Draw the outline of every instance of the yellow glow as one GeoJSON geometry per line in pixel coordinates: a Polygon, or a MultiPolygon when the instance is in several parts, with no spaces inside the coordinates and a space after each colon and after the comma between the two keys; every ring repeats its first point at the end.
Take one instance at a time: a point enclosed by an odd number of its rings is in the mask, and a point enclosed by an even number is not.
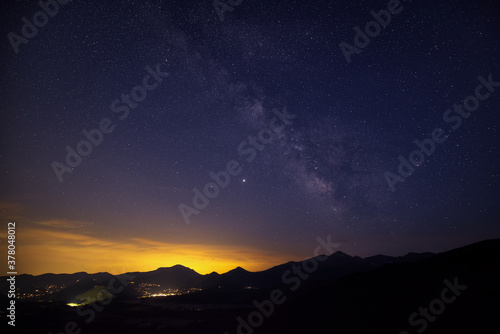
{"type": "Polygon", "coordinates": [[[77,307],[82,305],[84,304],[71,303],[67,303],[69,304],[65,304],[71,307],[77,307]]]}
{"type": "Polygon", "coordinates": [[[159,293],[155,294],[151,294],[150,297],[156,297],[171,296],[179,295],[180,294],[170,293],[167,294],[163,293],[159,293]]]}
{"type": "Polygon", "coordinates": [[[155,270],[160,267],[168,267],[178,264],[191,268],[201,274],[207,274],[213,271],[223,273],[240,266],[250,271],[257,271],[266,269],[274,265],[288,261],[285,255],[280,256],[243,246],[233,246],[206,244],[167,243],[139,237],[115,240],[82,233],[73,229],[56,229],[49,227],[35,227],[22,230],[22,245],[18,245],[18,258],[24,260],[18,264],[18,272],[22,272],[37,275],[45,273],[71,273],[85,271],[90,273],[101,272],[109,272],[113,274],[135,271],[148,271],[155,270]]]}

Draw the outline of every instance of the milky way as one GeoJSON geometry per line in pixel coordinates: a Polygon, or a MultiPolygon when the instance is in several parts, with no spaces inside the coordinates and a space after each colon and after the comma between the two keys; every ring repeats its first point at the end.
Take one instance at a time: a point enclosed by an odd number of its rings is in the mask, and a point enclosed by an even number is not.
{"type": "Polygon", "coordinates": [[[348,63],[340,45],[344,42],[355,46],[356,29],[375,19],[369,12],[387,9],[387,2],[277,1],[243,1],[221,19],[211,1],[152,1],[68,2],[32,37],[15,49],[7,37],[12,31],[22,37],[23,16],[30,20],[40,8],[35,2],[18,1],[2,12],[4,42],[2,46],[2,182],[1,205],[4,218],[22,220],[26,229],[57,229],[116,241],[137,237],[160,242],[250,246],[255,253],[282,253],[284,258],[304,257],[317,236],[332,235],[346,253],[365,255],[385,252],[396,256],[409,251],[438,251],[498,235],[498,129],[500,89],[496,90],[465,123],[392,192],[383,173],[397,173],[399,158],[417,149],[413,141],[430,137],[432,129],[443,126],[443,112],[474,92],[479,75],[500,81],[498,31],[500,27],[494,1],[439,3],[431,1],[402,2],[403,9],[348,63]],[[192,206],[193,190],[212,182],[209,173],[224,170],[231,159],[243,163],[242,169],[187,225],[178,209],[181,202],[192,206]],[[65,164],[68,145],[77,153],[77,143],[86,139],[82,132],[98,128],[103,117],[114,127],[77,167],[68,166],[62,182],[52,168],[54,162],[65,164]],[[278,109],[296,115],[287,126],[273,132],[273,138],[249,163],[238,149],[240,144],[269,125],[278,109]],[[167,74],[124,118],[112,111],[111,103],[126,93],[136,97],[146,75],[158,65],[167,74]]]}

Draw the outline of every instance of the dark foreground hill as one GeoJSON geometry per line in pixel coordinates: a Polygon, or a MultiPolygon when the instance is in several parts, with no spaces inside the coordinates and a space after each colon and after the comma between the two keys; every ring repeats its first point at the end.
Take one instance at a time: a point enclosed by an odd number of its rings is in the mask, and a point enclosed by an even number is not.
{"type": "Polygon", "coordinates": [[[278,331],[286,333],[313,333],[327,330],[333,333],[446,333],[500,333],[500,257],[500,240],[489,240],[465,247],[442,253],[416,263],[407,263],[393,264],[367,272],[353,274],[334,281],[317,282],[294,300],[280,308],[269,320],[265,329],[259,333],[269,333],[278,331]]]}

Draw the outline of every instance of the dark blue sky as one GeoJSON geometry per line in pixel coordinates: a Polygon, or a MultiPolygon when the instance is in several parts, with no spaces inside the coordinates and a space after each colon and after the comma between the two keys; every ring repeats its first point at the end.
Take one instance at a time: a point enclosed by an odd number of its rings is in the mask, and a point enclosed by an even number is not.
{"type": "MultiPolygon", "coordinates": [[[[495,1],[403,1],[385,28],[347,62],[339,44],[343,42],[355,47],[355,29],[375,20],[369,11],[388,10],[387,1],[270,1],[244,0],[220,18],[210,0],[202,1],[73,1],[61,6],[35,36],[18,45],[17,54],[7,35],[12,32],[22,37],[23,16],[33,23],[33,14],[41,10],[35,1],[19,1],[0,12],[3,24],[2,61],[1,209],[4,220],[15,219],[26,233],[26,272],[43,272],[44,249],[49,252],[77,237],[93,238],[95,244],[110,242],[108,251],[127,260],[126,252],[120,253],[120,243],[131,245],[139,239],[163,244],[196,245],[225,248],[216,256],[207,256],[206,262],[227,263],[224,252],[237,253],[241,248],[250,249],[251,259],[242,255],[230,260],[257,269],[279,261],[309,257],[317,237],[331,236],[345,253],[363,256],[379,253],[402,255],[409,251],[440,251],[499,235],[499,174],[498,137],[500,90],[493,85],[479,89],[482,96],[490,93],[467,118],[451,109],[472,94],[483,79],[500,83],[499,10],[495,1]],[[405,181],[390,188],[384,173],[398,175],[399,155],[408,160],[411,152],[419,148],[412,141],[428,139],[435,128],[441,128],[449,137],[435,148],[405,181]],[[211,179],[209,172],[221,172],[232,159],[240,163],[241,171],[201,210],[193,206],[194,187],[201,191],[211,179]],[[66,165],[67,145],[77,152],[77,144],[86,139],[82,131],[96,129],[104,118],[110,133],[96,134],[92,152],[59,180],[53,162],[66,165]],[[247,161],[251,138],[263,131],[283,109],[294,116],[285,127],[261,135],[272,135],[271,142],[254,144],[255,159],[247,161]],[[183,203],[197,211],[187,225],[178,207],[183,203]],[[36,233],[50,233],[51,241],[35,240],[36,233]],[[144,78],[156,69],[167,74],[144,78]],[[31,245],[40,251],[30,253],[31,245]],[[119,117],[128,109],[127,118],[119,117]]],[[[46,263],[51,271],[71,271],[84,250],[65,248],[69,255],[59,266],[46,263]]],[[[164,266],[185,260],[174,251],[165,255],[164,266]]],[[[148,247],[141,256],[148,257],[148,247]]]]}

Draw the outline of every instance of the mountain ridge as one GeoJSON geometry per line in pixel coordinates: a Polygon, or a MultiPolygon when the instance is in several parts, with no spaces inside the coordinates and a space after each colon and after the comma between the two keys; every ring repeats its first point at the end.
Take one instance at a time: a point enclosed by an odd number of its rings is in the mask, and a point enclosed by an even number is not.
{"type": "MultiPolygon", "coordinates": [[[[349,255],[340,251],[328,255],[324,261],[319,261],[317,256],[300,261],[291,261],[271,267],[261,271],[251,272],[240,266],[221,274],[214,271],[209,274],[201,274],[190,268],[179,264],[168,267],[160,267],[154,270],[143,272],[136,271],[115,275],[105,272],[92,274],[85,272],[79,272],[71,274],[45,274],[39,275],[21,274],[16,277],[16,283],[22,293],[41,299],[53,301],[72,300],[76,294],[81,294],[97,285],[107,285],[114,276],[133,277],[133,282],[125,295],[130,296],[137,296],[147,293],[151,294],[164,293],[165,291],[194,289],[203,290],[223,289],[237,290],[250,288],[266,290],[283,285],[284,279],[283,274],[291,268],[299,266],[306,261],[315,261],[321,264],[311,281],[327,279],[335,279],[354,272],[369,270],[389,263],[409,261],[407,257],[392,257],[383,255],[365,258],[349,255]],[[55,290],[49,293],[48,286],[55,290]]],[[[431,253],[415,254],[414,260],[422,259],[431,256],[431,253]]],[[[1,280],[0,288],[5,285],[6,280],[1,280]]]]}
{"type": "MultiPolygon", "coordinates": [[[[363,272],[393,264],[400,264],[417,262],[443,254],[466,254],[472,249],[485,249],[499,242],[500,239],[490,239],[439,253],[426,252],[422,253],[409,252],[405,255],[396,257],[379,254],[362,258],[358,256],[352,256],[340,251],[333,253],[322,261],[318,260],[318,256],[299,261],[289,261],[261,271],[249,271],[240,266],[221,274],[214,271],[208,274],[201,274],[190,268],[179,264],[168,267],[159,267],[154,270],[143,272],[136,271],[115,275],[105,272],[101,272],[93,274],[82,272],[58,274],[48,273],[39,275],[21,274],[16,277],[17,285],[21,291],[32,293],[54,285],[58,286],[59,290],[50,293],[41,299],[58,300],[66,299],[77,293],[81,293],[95,285],[107,285],[114,276],[133,277],[134,292],[128,295],[136,295],[142,291],[141,287],[147,286],[151,293],[167,290],[184,289],[228,289],[237,290],[251,287],[264,290],[272,289],[283,285],[285,279],[284,274],[294,268],[300,268],[301,264],[307,261],[316,261],[318,266],[308,283],[334,280],[358,272],[363,272]]],[[[4,287],[6,283],[5,279],[0,282],[0,288],[4,287]]]]}

